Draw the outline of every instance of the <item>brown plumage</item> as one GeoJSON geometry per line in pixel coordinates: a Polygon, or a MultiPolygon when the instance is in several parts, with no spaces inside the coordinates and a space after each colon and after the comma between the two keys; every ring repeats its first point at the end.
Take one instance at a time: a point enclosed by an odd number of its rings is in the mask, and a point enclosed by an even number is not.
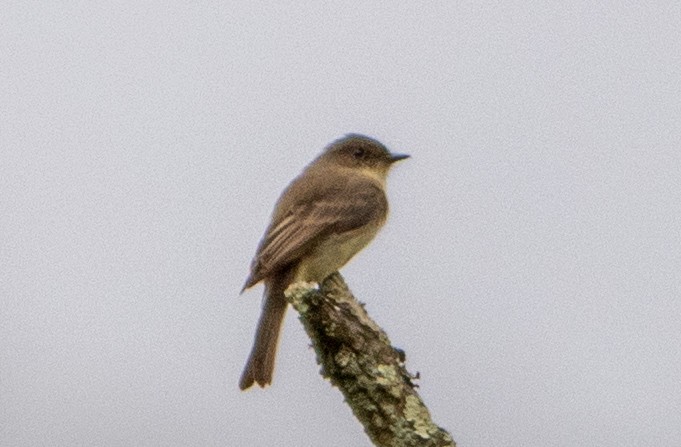
{"type": "Polygon", "coordinates": [[[256,383],[263,387],[271,383],[278,338],[287,306],[283,293],[290,284],[299,281],[322,282],[327,276],[340,268],[355,254],[370,242],[384,223],[388,212],[388,205],[384,189],[386,177],[391,164],[408,156],[391,154],[382,144],[368,137],[352,134],[331,144],[286,188],[276,205],[271,222],[259,246],[251,267],[251,271],[242,291],[262,281],[265,285],[265,298],[253,347],[240,381],[240,389],[246,389],[256,383]]]}

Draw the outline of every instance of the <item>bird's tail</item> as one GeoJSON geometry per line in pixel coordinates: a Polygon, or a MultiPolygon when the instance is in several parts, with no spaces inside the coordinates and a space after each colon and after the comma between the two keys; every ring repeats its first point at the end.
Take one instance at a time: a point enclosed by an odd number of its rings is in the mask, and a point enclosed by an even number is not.
{"type": "Polygon", "coordinates": [[[256,333],[254,344],[240,379],[239,386],[241,390],[247,389],[255,383],[262,387],[269,385],[272,381],[273,370],[280,331],[288,304],[284,296],[284,290],[288,286],[287,275],[275,275],[275,277],[265,281],[265,293],[263,306],[256,333]]]}

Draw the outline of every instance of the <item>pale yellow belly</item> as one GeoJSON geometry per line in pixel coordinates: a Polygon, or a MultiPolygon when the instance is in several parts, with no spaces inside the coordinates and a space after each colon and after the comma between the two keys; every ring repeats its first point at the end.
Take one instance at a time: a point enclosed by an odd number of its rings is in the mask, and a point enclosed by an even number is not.
{"type": "Polygon", "coordinates": [[[367,245],[375,236],[384,222],[379,222],[374,225],[365,226],[339,235],[333,235],[322,241],[306,256],[302,259],[297,268],[294,281],[305,281],[320,282],[332,273],[338,270],[348,262],[353,256],[367,245]]]}

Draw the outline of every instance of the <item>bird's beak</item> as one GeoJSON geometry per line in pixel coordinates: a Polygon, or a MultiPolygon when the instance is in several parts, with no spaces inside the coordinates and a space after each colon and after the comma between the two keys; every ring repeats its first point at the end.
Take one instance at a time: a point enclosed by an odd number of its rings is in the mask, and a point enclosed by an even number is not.
{"type": "Polygon", "coordinates": [[[391,154],[391,163],[392,163],[405,159],[410,158],[410,155],[406,154],[391,154]]]}

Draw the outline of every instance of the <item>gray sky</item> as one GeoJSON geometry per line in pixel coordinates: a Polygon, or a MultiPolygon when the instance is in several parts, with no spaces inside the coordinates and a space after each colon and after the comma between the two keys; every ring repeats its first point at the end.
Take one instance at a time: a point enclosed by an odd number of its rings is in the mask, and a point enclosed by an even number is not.
{"type": "Polygon", "coordinates": [[[279,191],[330,141],[348,132],[365,133],[414,158],[400,164],[389,179],[392,216],[377,240],[343,270],[347,282],[396,345],[406,350],[409,370],[421,372],[420,391],[436,422],[450,430],[460,446],[678,445],[681,434],[681,11],[678,2],[447,2],[347,2],[233,3],[223,1],[190,6],[164,2],[27,2],[4,5],[0,21],[0,340],[0,446],[209,446],[370,446],[337,390],[321,379],[309,343],[293,313],[288,314],[272,388],[241,393],[237,386],[259,313],[261,287],[237,296],[279,191]]]}

